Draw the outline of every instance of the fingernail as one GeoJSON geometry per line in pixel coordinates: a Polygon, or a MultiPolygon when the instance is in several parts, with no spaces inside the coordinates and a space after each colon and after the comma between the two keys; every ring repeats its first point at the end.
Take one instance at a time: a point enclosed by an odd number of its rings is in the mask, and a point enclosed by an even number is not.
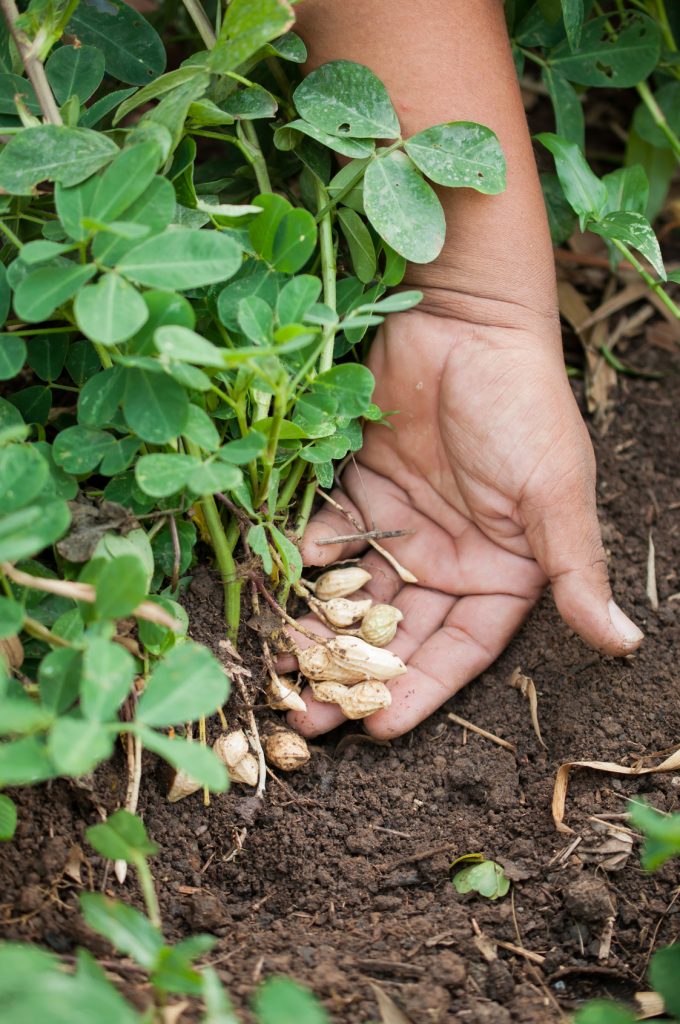
{"type": "Polygon", "coordinates": [[[638,627],[619,607],[614,600],[609,600],[608,605],[611,623],[616,631],[627,646],[637,646],[644,637],[643,633],[638,627]]]}

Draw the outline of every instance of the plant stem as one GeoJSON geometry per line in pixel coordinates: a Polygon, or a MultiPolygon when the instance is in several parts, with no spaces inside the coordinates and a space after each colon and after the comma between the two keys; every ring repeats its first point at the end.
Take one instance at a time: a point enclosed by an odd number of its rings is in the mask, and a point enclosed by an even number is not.
{"type": "Polygon", "coordinates": [[[0,221],[0,229],[14,246],[20,251],[22,250],[23,244],[16,234],[2,221],[0,221]]]}
{"type": "Polygon", "coordinates": [[[677,53],[677,47],[667,13],[665,6],[665,0],[656,0],[656,14],[667,48],[673,53],[677,53]]]}
{"type": "Polygon", "coordinates": [[[152,924],[160,930],[162,925],[159,906],[151,872],[146,860],[143,856],[136,856],[133,862],[138,873],[140,885],[148,917],[152,924]]]}
{"type": "Polygon", "coordinates": [[[277,510],[282,509],[287,507],[291,500],[309,463],[307,463],[299,458],[293,465],[286,480],[284,485],[281,490],[277,504],[277,510]]]}
{"type": "Polygon", "coordinates": [[[648,272],[625,244],[619,240],[615,239],[610,239],[611,242],[634,268],[650,288],[673,314],[680,321],[680,308],[670,297],[662,287],[660,282],[656,281],[648,272]]]}
{"type": "Polygon", "coordinates": [[[198,32],[207,49],[212,49],[216,42],[216,37],[211,24],[206,15],[200,0],[183,0],[184,5],[198,32]]]}
{"type": "Polygon", "coordinates": [[[260,193],[272,193],[272,187],[267,166],[259,142],[255,128],[251,121],[243,121],[241,124],[243,134],[250,147],[249,160],[254,171],[260,193]]]}
{"type": "Polygon", "coordinates": [[[258,493],[257,504],[261,504],[266,500],[277,450],[282,424],[285,417],[287,402],[287,394],[285,386],[280,385],[274,397],[274,409],[266,448],[262,457],[263,465],[263,473],[258,493]]]}
{"type": "Polygon", "coordinates": [[[74,646],[70,642],[55,634],[38,621],[26,615],[23,623],[22,628],[27,634],[38,640],[59,648],[71,648],[74,646]]]}
{"type": "Polygon", "coordinates": [[[311,514],[314,498],[316,492],[317,486],[316,478],[313,474],[311,478],[307,483],[299,506],[299,511],[295,531],[295,537],[299,539],[304,533],[311,514]]]}
{"type": "Polygon", "coordinates": [[[240,602],[241,582],[238,578],[235,563],[229,543],[223,527],[217,506],[212,495],[203,495],[199,503],[203,512],[222,579],[224,591],[224,598],[225,616],[228,638],[234,643],[236,643],[240,619],[240,602]]]}
{"type": "MultiPolygon", "coordinates": [[[[336,310],[336,257],[333,244],[331,215],[330,210],[322,216],[319,225],[319,235],[323,288],[324,301],[331,309],[336,310]]],[[[323,372],[331,368],[333,361],[335,330],[333,326],[324,326],[322,333],[324,343],[319,362],[319,371],[323,372]]],[[[320,181],[315,177],[315,187],[318,206],[321,210],[327,197],[326,190],[320,181]]]]}
{"type": "Polygon", "coordinates": [[[646,82],[641,82],[636,86],[637,91],[650,113],[655,124],[667,139],[677,161],[680,163],[680,140],[668,123],[664,114],[650,90],[646,82]]]}
{"type": "Polygon", "coordinates": [[[0,7],[35,92],[46,122],[55,125],[62,125],[61,115],[47,78],[43,65],[38,56],[34,54],[31,42],[26,36],[24,32],[17,28],[16,22],[20,15],[15,0],[0,0],[0,7]]]}

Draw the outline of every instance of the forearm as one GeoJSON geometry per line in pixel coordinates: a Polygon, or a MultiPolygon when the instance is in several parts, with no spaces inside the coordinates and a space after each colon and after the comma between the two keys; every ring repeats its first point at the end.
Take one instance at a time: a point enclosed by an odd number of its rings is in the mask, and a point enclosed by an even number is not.
{"type": "Polygon", "coordinates": [[[499,196],[486,196],[464,188],[436,188],[446,212],[447,236],[443,252],[433,264],[409,266],[407,283],[426,288],[429,308],[474,320],[480,306],[485,317],[511,318],[524,310],[531,316],[554,318],[556,308],[553,255],[540,185],[506,31],[501,0],[400,0],[305,0],[298,9],[298,28],[309,48],[309,68],[334,59],[349,59],[367,65],[384,81],[398,113],[404,137],[437,123],[458,120],[478,121],[496,131],[507,161],[507,190],[499,196]]]}

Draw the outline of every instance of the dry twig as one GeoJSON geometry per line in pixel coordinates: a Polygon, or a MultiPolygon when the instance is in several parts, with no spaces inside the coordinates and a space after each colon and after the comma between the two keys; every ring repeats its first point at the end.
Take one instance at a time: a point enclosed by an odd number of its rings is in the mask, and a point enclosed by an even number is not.
{"type": "Polygon", "coordinates": [[[449,711],[448,718],[465,729],[473,732],[508,750],[516,755],[516,748],[514,744],[486,730],[449,711]]]}

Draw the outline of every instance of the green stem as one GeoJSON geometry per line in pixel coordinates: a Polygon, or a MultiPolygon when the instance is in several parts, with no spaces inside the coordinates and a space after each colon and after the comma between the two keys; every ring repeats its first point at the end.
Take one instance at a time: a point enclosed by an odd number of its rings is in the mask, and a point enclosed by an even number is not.
{"type": "Polygon", "coordinates": [[[659,298],[678,320],[680,320],[680,309],[665,291],[659,282],[655,281],[630,250],[624,243],[616,239],[610,239],[612,243],[634,268],[650,288],[659,298]]]}
{"type": "Polygon", "coordinates": [[[143,856],[135,856],[133,863],[138,873],[140,885],[148,917],[152,924],[161,931],[162,925],[159,905],[150,869],[146,861],[143,856]]]}
{"type": "Polygon", "coordinates": [[[210,494],[202,496],[199,503],[203,513],[210,536],[212,545],[223,582],[225,615],[228,638],[236,644],[240,619],[240,604],[241,582],[238,578],[231,547],[225,533],[214,497],[210,494]]]}
{"type": "Polygon", "coordinates": [[[107,349],[99,343],[93,341],[92,344],[98,355],[101,363],[104,369],[110,368],[114,365],[110,355],[107,349]]]}
{"type": "Polygon", "coordinates": [[[75,328],[71,326],[58,327],[52,328],[42,328],[24,329],[25,325],[21,324],[17,325],[17,329],[11,324],[7,324],[7,330],[18,336],[25,337],[35,335],[67,333],[73,333],[75,328]]]}
{"type": "Polygon", "coordinates": [[[293,465],[280,492],[277,504],[277,510],[286,508],[290,503],[303,475],[309,464],[299,458],[293,465]]]}
{"type": "Polygon", "coordinates": [[[14,0],[0,0],[0,6],[9,30],[13,38],[29,79],[34,88],[38,102],[46,122],[55,125],[62,125],[61,115],[47,78],[43,64],[34,51],[34,46],[22,30],[17,27],[17,22],[21,14],[14,0]]]}
{"type": "Polygon", "coordinates": [[[272,187],[268,169],[259,142],[254,125],[251,121],[243,121],[241,124],[243,134],[248,143],[251,152],[248,154],[248,158],[254,171],[260,193],[272,193],[272,187]]]}
{"type": "Polygon", "coordinates": [[[258,507],[266,500],[277,451],[279,439],[287,405],[287,392],[285,387],[279,387],[274,397],[274,409],[266,448],[262,457],[263,465],[263,472],[257,499],[258,507]]]}
{"type": "Polygon", "coordinates": [[[216,42],[216,37],[211,24],[206,15],[200,0],[183,0],[184,5],[200,36],[207,49],[212,49],[216,42]]]}
{"type": "MultiPolygon", "coordinates": [[[[333,244],[331,214],[329,210],[321,219],[319,225],[319,235],[324,302],[332,309],[336,310],[336,256],[333,244]]],[[[331,368],[333,362],[335,331],[334,326],[323,326],[322,336],[324,343],[319,362],[319,371],[323,372],[331,368]]],[[[315,177],[315,188],[318,207],[322,208],[327,197],[326,191],[319,179],[315,177]]]]}
{"type": "Polygon", "coordinates": [[[47,629],[43,624],[27,615],[23,623],[22,628],[27,634],[38,640],[48,644],[54,647],[69,648],[73,646],[71,643],[47,629]]]}
{"type": "Polygon", "coordinates": [[[20,251],[23,247],[23,243],[13,231],[2,221],[0,221],[0,229],[14,246],[20,251]]]}
{"type": "Polygon", "coordinates": [[[680,140],[668,123],[664,114],[650,90],[646,82],[641,82],[636,87],[637,91],[651,115],[656,125],[664,135],[668,141],[676,159],[680,164],[680,140]]]}
{"type": "Polygon", "coordinates": [[[304,533],[311,514],[314,498],[316,492],[317,484],[315,476],[313,476],[307,483],[299,507],[299,511],[295,531],[295,538],[300,539],[304,533]]]}
{"type": "MultiPolygon", "coordinates": [[[[225,532],[215,500],[211,493],[201,496],[198,502],[204,517],[223,583],[225,616],[228,638],[234,643],[236,642],[240,620],[240,602],[241,582],[238,578],[235,562],[225,532]]],[[[201,448],[187,439],[186,448],[188,453],[198,458],[202,457],[201,448]]]]}
{"type": "Polygon", "coordinates": [[[656,13],[666,45],[671,52],[676,53],[677,47],[671,26],[669,22],[664,0],[656,0],[656,13]]]}

